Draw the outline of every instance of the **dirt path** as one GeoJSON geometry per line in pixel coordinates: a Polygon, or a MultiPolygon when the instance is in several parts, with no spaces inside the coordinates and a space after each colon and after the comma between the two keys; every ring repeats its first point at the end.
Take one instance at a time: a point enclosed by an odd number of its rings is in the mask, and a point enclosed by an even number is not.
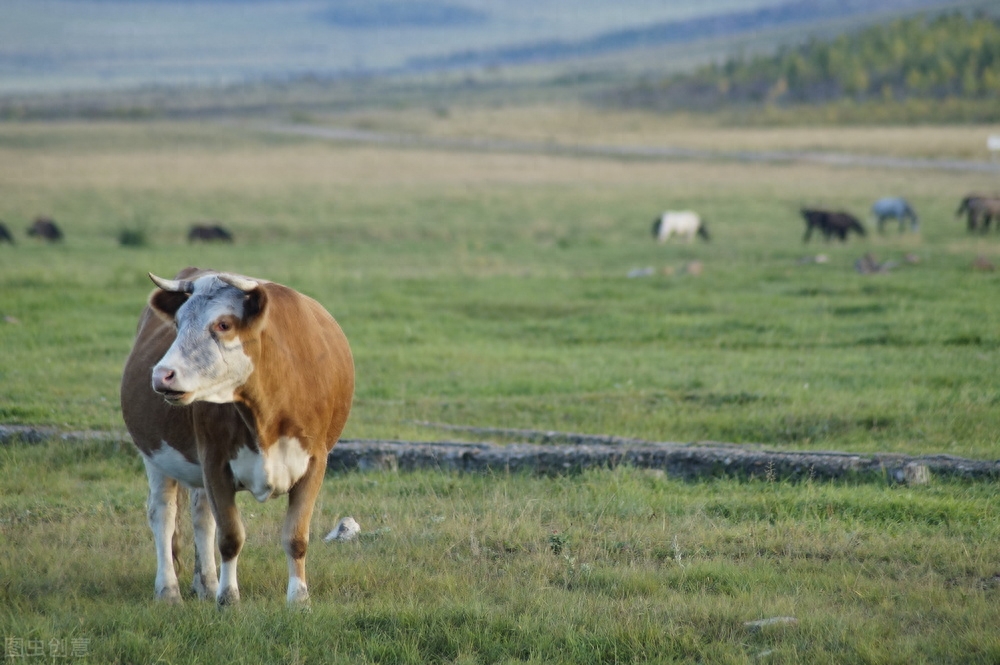
{"type": "Polygon", "coordinates": [[[700,149],[664,146],[641,146],[561,143],[490,139],[434,137],[343,128],[292,124],[272,124],[263,128],[266,132],[300,136],[326,140],[404,147],[420,147],[453,150],[564,155],[591,157],[665,160],[670,161],[685,160],[730,161],[749,163],[810,163],[842,167],[883,168],[901,170],[935,170],[1000,174],[1000,162],[937,158],[910,158],[828,152],[783,150],[765,151],[737,150],[733,151],[700,149]]]}

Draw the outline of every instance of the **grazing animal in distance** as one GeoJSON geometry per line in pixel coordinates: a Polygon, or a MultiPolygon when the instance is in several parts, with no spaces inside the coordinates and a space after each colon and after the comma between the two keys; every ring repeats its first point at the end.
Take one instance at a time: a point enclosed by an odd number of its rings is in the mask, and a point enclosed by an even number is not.
{"type": "Polygon", "coordinates": [[[970,201],[968,205],[968,212],[970,220],[969,225],[970,230],[980,229],[983,233],[987,232],[992,221],[996,220],[1000,229],[1000,197],[980,197],[970,201]]]}
{"type": "Polygon", "coordinates": [[[652,233],[659,243],[665,243],[673,234],[686,237],[688,242],[693,242],[696,235],[709,242],[710,238],[706,223],[698,214],[690,210],[682,211],[672,211],[668,210],[653,221],[652,233]]]}
{"type": "Polygon", "coordinates": [[[27,235],[38,238],[53,242],[62,240],[63,234],[60,229],[52,219],[47,217],[37,217],[27,229],[27,235]]]}
{"type": "Polygon", "coordinates": [[[966,213],[967,217],[967,231],[974,232],[977,227],[977,215],[975,211],[974,202],[988,197],[980,194],[970,193],[961,199],[959,206],[955,212],[956,218],[966,213]]]}
{"type": "Polygon", "coordinates": [[[969,193],[963,197],[960,201],[959,207],[957,208],[955,213],[956,217],[970,213],[970,204],[979,199],[988,198],[990,196],[976,193],[969,193]]]}
{"type": "Polygon", "coordinates": [[[988,198],[986,195],[971,193],[965,196],[960,200],[960,204],[955,214],[957,216],[961,216],[963,213],[968,211],[969,205],[974,199],[988,198]]]}
{"type": "Polygon", "coordinates": [[[960,200],[959,207],[956,209],[955,216],[958,217],[964,214],[967,214],[967,230],[972,233],[975,229],[975,216],[970,207],[971,202],[976,199],[981,198],[981,196],[976,194],[968,194],[960,200]]]}
{"type": "Polygon", "coordinates": [[[904,231],[906,222],[909,222],[910,230],[916,232],[919,228],[919,222],[918,217],[913,209],[905,199],[898,197],[883,197],[874,202],[871,209],[877,221],[877,226],[879,233],[883,233],[885,221],[890,218],[897,219],[900,232],[904,231]]]}
{"type": "Polygon", "coordinates": [[[814,229],[818,228],[826,241],[834,236],[838,237],[841,241],[845,241],[850,231],[855,231],[858,235],[865,236],[866,232],[863,226],[857,218],[845,212],[836,212],[814,209],[801,209],[801,214],[806,222],[806,231],[802,242],[808,242],[814,229]]]}
{"type": "Polygon", "coordinates": [[[14,239],[7,226],[0,220],[0,242],[7,242],[11,244],[15,244],[14,239]]]}
{"type": "Polygon", "coordinates": [[[187,237],[189,242],[199,241],[212,241],[233,242],[233,236],[229,231],[220,225],[216,224],[195,224],[190,227],[187,237]]]}
{"type": "Polygon", "coordinates": [[[962,198],[955,214],[960,217],[964,213],[967,217],[967,229],[970,233],[981,229],[983,233],[987,232],[990,222],[997,218],[1000,225],[1000,196],[994,196],[971,193],[962,198]]]}
{"type": "Polygon", "coordinates": [[[238,602],[237,561],[246,536],[236,501],[236,491],[247,490],[259,501],[287,493],[289,502],[281,535],[289,572],[286,600],[291,606],[308,601],[305,562],[312,512],[325,475],[328,454],[338,440],[349,415],[354,391],[354,366],[348,341],[335,319],[316,301],[278,283],[188,267],[171,280],[149,275],[156,285],[140,318],[135,342],[126,362],[121,383],[121,404],[124,421],[145,465],[149,488],[147,511],[157,553],[156,597],[177,603],[181,598],[174,562],[178,487],[189,489],[195,548],[194,588],[199,597],[215,596],[219,606],[238,602]],[[221,556],[221,578],[216,574],[215,545],[221,556]]]}

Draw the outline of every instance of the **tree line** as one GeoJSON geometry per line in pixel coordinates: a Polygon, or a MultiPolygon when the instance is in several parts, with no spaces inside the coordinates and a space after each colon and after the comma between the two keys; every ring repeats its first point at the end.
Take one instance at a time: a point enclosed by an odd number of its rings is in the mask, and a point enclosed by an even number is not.
{"type": "Polygon", "coordinates": [[[676,75],[656,83],[648,82],[621,92],[619,101],[628,105],[664,108],[705,108],[729,105],[759,105],[780,106],[830,104],[895,105],[901,108],[930,108],[926,102],[950,102],[938,109],[979,109],[974,118],[962,119],[997,120],[1000,114],[1000,20],[980,14],[973,17],[957,12],[928,17],[923,16],[904,18],[826,40],[812,38],[798,46],[781,48],[773,55],[736,56],[703,67],[689,74],[676,75]]]}

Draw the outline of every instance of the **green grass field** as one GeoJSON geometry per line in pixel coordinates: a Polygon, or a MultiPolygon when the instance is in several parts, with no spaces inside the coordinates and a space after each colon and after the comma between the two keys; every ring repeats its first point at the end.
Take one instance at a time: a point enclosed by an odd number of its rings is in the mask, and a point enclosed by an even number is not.
{"type": "MultiPolygon", "coordinates": [[[[1000,235],[970,236],[952,215],[962,194],[996,189],[995,175],[754,164],[612,160],[347,145],[268,135],[233,124],[0,124],[0,215],[17,237],[17,246],[0,245],[0,422],[122,432],[117,394],[119,374],[150,286],[146,271],[169,275],[190,264],[278,280],[317,298],[337,317],[352,343],[359,380],[346,438],[436,439],[415,421],[586,432],[672,441],[714,440],[787,449],[944,453],[993,460],[998,428],[996,273],[972,270],[977,255],[1000,263],[1000,235]],[[888,193],[909,197],[922,217],[922,233],[802,244],[801,205],[845,208],[863,217],[874,198],[888,193]],[[709,219],[712,243],[657,245],[648,233],[654,214],[665,208],[695,208],[709,219]],[[191,221],[217,219],[237,236],[232,246],[188,245],[184,236],[191,221]],[[37,214],[52,215],[67,233],[59,246],[27,239],[23,228],[37,214]],[[900,264],[886,275],[858,275],[853,262],[867,252],[900,264]],[[119,247],[122,230],[143,230],[145,247],[119,247]],[[628,272],[649,267],[654,275],[632,279],[628,272]],[[828,263],[802,263],[822,252],[828,263]]],[[[277,537],[283,502],[241,501],[250,538],[241,563],[242,607],[221,614],[209,603],[164,608],[151,601],[155,560],[144,513],[145,479],[136,453],[116,443],[53,443],[0,448],[0,633],[20,644],[83,639],[93,662],[994,662],[1000,655],[995,606],[1000,539],[995,486],[936,481],[928,487],[724,480],[684,483],[629,469],[564,477],[350,474],[328,478],[314,524],[309,564],[313,612],[298,616],[283,609],[284,563],[277,537]],[[342,514],[356,516],[367,535],[357,544],[332,548],[319,540],[342,514]],[[794,615],[797,624],[754,633],[744,621],[794,615]]],[[[776,132],[775,143],[802,141],[776,132]]],[[[759,132],[739,140],[760,144],[759,132]]]]}
{"type": "MultiPolygon", "coordinates": [[[[0,632],[22,645],[41,644],[48,655],[51,639],[77,645],[91,663],[294,663],[693,662],[732,663],[991,663],[1000,657],[996,577],[1000,530],[995,514],[997,487],[943,482],[912,489],[873,484],[712,481],[685,483],[626,468],[567,477],[459,476],[433,472],[330,475],[320,496],[308,561],[312,612],[293,612],[284,607],[285,562],[278,542],[284,502],[240,501],[249,536],[240,563],[243,602],[224,612],[189,597],[183,607],[166,606],[151,600],[155,563],[143,509],[145,484],[139,456],[117,444],[54,444],[0,449],[0,632]],[[327,545],[319,540],[341,515],[354,514],[365,532],[359,542],[327,545]],[[755,632],[746,622],[789,616],[797,621],[755,632]]],[[[188,543],[181,575],[192,568],[188,543]]]]}
{"type": "Polygon", "coordinates": [[[952,212],[966,191],[991,189],[993,176],[919,171],[884,172],[790,165],[590,160],[546,156],[433,152],[313,143],[210,125],[8,125],[0,128],[0,214],[20,237],[17,247],[2,246],[0,313],[19,322],[1,325],[0,422],[122,431],[116,394],[118,375],[150,284],[145,272],[169,275],[192,263],[281,281],[316,297],[334,313],[352,341],[358,369],[357,403],[346,436],[426,438],[413,419],[486,426],[562,429],[675,441],[706,439],[796,447],[993,457],[998,429],[992,376],[999,338],[993,296],[998,277],[971,269],[975,256],[997,257],[1000,245],[993,236],[969,236],[952,212]],[[909,196],[924,220],[920,236],[889,233],[843,244],[803,243],[798,208],[805,204],[845,208],[863,216],[872,199],[887,192],[909,196]],[[656,246],[648,232],[654,214],[665,207],[694,207],[708,218],[713,242],[656,246]],[[237,235],[234,246],[191,246],[184,239],[189,222],[217,218],[237,235]],[[49,247],[24,237],[23,228],[34,214],[51,214],[67,232],[63,244],[49,247]],[[888,275],[861,276],[852,263],[867,251],[901,264],[888,275]],[[120,231],[142,227],[150,243],[141,249],[117,246],[120,231]],[[705,268],[700,276],[685,274],[685,265],[697,259],[705,268]],[[629,271],[650,266],[655,276],[627,279],[629,271]],[[828,264],[798,264],[819,252],[829,256],[828,264]]]}

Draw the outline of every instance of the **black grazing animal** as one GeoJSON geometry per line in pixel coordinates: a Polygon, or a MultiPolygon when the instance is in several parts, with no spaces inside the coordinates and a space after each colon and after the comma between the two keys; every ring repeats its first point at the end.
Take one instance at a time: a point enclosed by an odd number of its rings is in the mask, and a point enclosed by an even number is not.
{"type": "Polygon", "coordinates": [[[7,242],[11,244],[15,244],[14,239],[6,225],[0,220],[0,242],[7,242]]]}
{"type": "Polygon", "coordinates": [[[866,231],[858,219],[848,213],[809,209],[802,209],[801,213],[806,223],[806,231],[802,242],[807,242],[810,238],[814,228],[818,228],[823,235],[825,240],[829,240],[832,236],[837,236],[841,241],[845,241],[849,232],[853,231],[862,236],[866,236],[866,231]]]}
{"type": "Polygon", "coordinates": [[[37,217],[27,229],[28,236],[37,237],[52,242],[60,241],[63,237],[61,230],[51,218],[43,217],[37,217]]]}
{"type": "Polygon", "coordinates": [[[216,224],[193,224],[190,229],[187,237],[189,242],[200,241],[211,241],[233,242],[233,237],[231,233],[220,225],[216,224]]]}

